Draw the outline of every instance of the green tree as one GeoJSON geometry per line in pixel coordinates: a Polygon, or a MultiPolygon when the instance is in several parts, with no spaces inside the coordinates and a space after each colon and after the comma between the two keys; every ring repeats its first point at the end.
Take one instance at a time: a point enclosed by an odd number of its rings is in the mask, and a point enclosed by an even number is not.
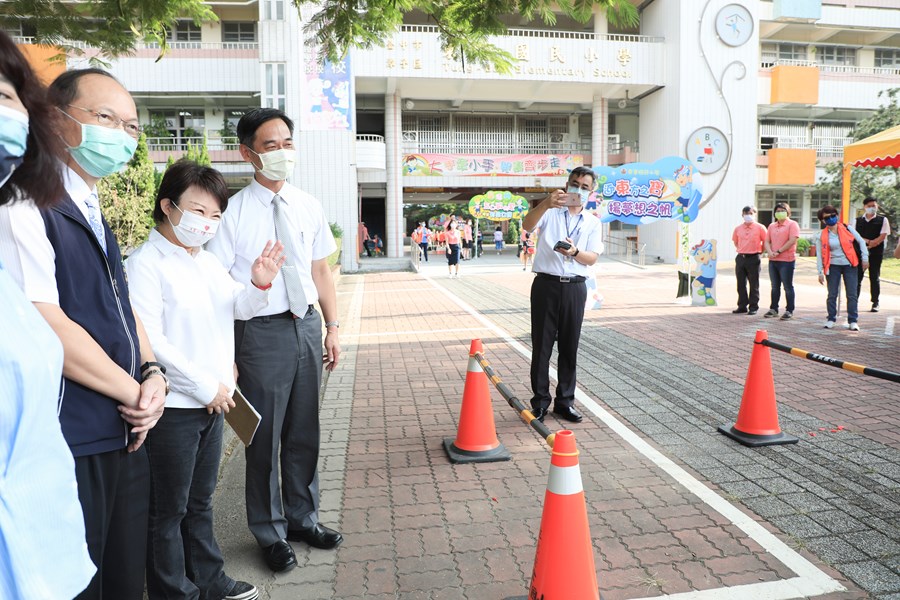
{"type": "MultiPolygon", "coordinates": [[[[505,15],[518,15],[526,22],[537,22],[548,27],[555,26],[558,12],[582,23],[589,21],[596,6],[616,26],[628,28],[639,24],[638,9],[628,0],[446,0],[440,3],[429,0],[370,0],[363,4],[356,0],[291,0],[296,9],[313,4],[316,10],[308,25],[326,56],[333,61],[340,59],[352,47],[364,48],[383,45],[402,24],[404,15],[413,11],[424,13],[439,29],[442,46],[460,61],[492,66],[501,72],[510,72],[516,60],[512,55],[492,44],[489,37],[506,34],[505,15]]],[[[160,46],[160,59],[166,53],[168,33],[178,18],[188,18],[199,24],[218,20],[211,8],[201,0],[92,0],[88,2],[72,2],[65,0],[9,0],[0,3],[0,26],[17,26],[21,23],[30,31],[34,30],[37,43],[57,45],[76,55],[84,54],[78,42],[101,49],[101,60],[129,54],[138,41],[156,41],[160,46]]]]}
{"type": "MultiPolygon", "coordinates": [[[[900,221],[900,168],[857,167],[852,169],[851,186],[851,205],[861,206],[863,198],[872,197],[877,199],[882,213],[886,215],[892,227],[887,247],[892,248],[896,246],[900,221]]],[[[895,126],[900,126],[900,87],[880,92],[885,102],[870,116],[858,123],[852,134],[853,141],[859,141],[895,126]]],[[[826,174],[816,188],[840,197],[843,183],[842,163],[838,161],[825,166],[826,174]]],[[[851,225],[854,219],[851,211],[851,225]]]]}
{"type": "Polygon", "coordinates": [[[205,133],[202,138],[202,142],[200,146],[195,146],[189,142],[183,158],[193,161],[203,166],[212,166],[212,162],[209,156],[208,151],[207,138],[205,133]]]}
{"type": "Polygon", "coordinates": [[[217,17],[210,7],[200,0],[92,0],[88,2],[72,2],[61,0],[9,0],[0,4],[0,26],[17,26],[21,23],[27,31],[33,31],[38,43],[58,46],[72,55],[83,55],[84,51],[79,42],[101,50],[101,60],[131,53],[138,41],[152,41],[160,44],[160,58],[166,53],[168,32],[175,24],[177,19],[191,19],[197,24],[217,21],[217,17]]]}
{"type": "Polygon", "coordinates": [[[142,134],[134,155],[128,165],[122,172],[103,178],[98,184],[98,193],[102,210],[124,253],[127,254],[146,240],[153,225],[152,215],[157,187],[156,172],[146,144],[146,138],[142,134]]]}
{"type": "Polygon", "coordinates": [[[519,244],[520,231],[516,220],[511,220],[510,219],[506,234],[505,242],[509,244],[519,244]]]}

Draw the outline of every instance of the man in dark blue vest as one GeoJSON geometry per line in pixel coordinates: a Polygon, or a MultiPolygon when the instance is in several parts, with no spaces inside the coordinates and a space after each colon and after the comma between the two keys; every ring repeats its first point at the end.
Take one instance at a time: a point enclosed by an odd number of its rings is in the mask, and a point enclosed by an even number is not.
{"type": "MultiPolygon", "coordinates": [[[[127,91],[112,76],[97,68],[65,72],[50,87],[48,96],[57,113],[40,117],[57,119],[59,132],[69,150],[66,162],[62,167],[66,194],[55,207],[40,211],[27,201],[11,206],[9,220],[15,245],[3,255],[26,294],[60,338],[64,348],[64,374],[58,411],[63,433],[74,456],[78,494],[83,509],[89,554],[99,570],[78,599],[140,600],[143,596],[149,492],[149,470],[143,440],[162,414],[168,385],[162,367],[157,364],[141,322],[132,311],[118,243],[99,209],[96,184],[103,177],[122,170],[133,155],[140,132],[135,104],[127,91]]],[[[48,568],[53,568],[52,540],[48,540],[48,568]]]]}

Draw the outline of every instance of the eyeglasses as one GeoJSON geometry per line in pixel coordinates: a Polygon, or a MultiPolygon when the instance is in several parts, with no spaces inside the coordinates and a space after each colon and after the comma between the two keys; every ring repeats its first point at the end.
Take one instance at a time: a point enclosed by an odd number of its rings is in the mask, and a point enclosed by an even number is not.
{"type": "Polygon", "coordinates": [[[97,111],[69,104],[68,107],[74,108],[93,115],[96,119],[99,125],[108,128],[117,128],[121,126],[126,134],[135,139],[139,138],[143,130],[142,126],[136,121],[126,121],[108,113],[97,111]]]}

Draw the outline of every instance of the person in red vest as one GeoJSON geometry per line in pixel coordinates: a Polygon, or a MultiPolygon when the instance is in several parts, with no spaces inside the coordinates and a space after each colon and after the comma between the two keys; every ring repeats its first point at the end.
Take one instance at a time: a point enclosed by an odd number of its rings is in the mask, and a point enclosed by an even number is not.
{"type": "Polygon", "coordinates": [[[869,253],[865,241],[856,230],[838,221],[838,210],[833,206],[827,205],[818,210],[817,216],[825,227],[816,239],[818,277],[820,284],[825,284],[827,279],[828,296],[826,304],[827,308],[827,319],[823,327],[830,329],[834,327],[837,309],[836,305],[842,277],[846,291],[848,327],[852,331],[859,331],[858,321],[858,309],[857,266],[861,264],[863,270],[868,269],[869,253]]]}

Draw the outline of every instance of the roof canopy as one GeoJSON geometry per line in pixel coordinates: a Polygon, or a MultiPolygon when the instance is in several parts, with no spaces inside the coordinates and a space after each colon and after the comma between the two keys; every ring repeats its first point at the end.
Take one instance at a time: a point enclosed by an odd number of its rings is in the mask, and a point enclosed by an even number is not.
{"type": "Polygon", "coordinates": [[[844,165],[859,167],[900,167],[900,126],[896,126],[844,147],[844,165]]]}

